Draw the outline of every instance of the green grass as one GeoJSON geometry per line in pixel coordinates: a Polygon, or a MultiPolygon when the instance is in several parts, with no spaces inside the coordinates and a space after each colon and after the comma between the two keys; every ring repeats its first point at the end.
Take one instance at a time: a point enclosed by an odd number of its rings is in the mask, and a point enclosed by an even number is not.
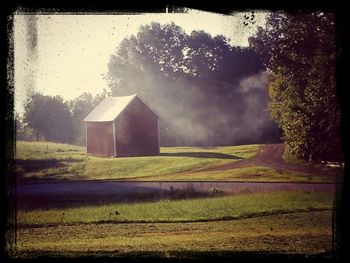
{"type": "Polygon", "coordinates": [[[16,165],[15,170],[19,181],[68,180],[103,180],[107,179],[120,180],[165,181],[270,181],[289,182],[332,182],[341,181],[342,168],[319,167],[320,175],[312,175],[300,172],[282,170],[261,166],[254,166],[223,170],[216,169],[218,166],[254,157],[262,145],[248,145],[205,148],[197,147],[162,147],[160,156],[109,158],[98,157],[87,155],[85,147],[47,142],[30,142],[18,141],[16,149],[16,165]]]}
{"type": "Polygon", "coordinates": [[[284,214],[270,215],[262,217],[223,221],[184,223],[146,223],[112,224],[61,225],[48,227],[28,228],[17,228],[17,256],[22,257],[45,255],[71,256],[92,255],[121,256],[150,256],[183,258],[192,257],[226,256],[236,252],[245,251],[253,251],[274,252],[290,254],[311,254],[331,252],[332,244],[332,220],[331,211],[315,211],[284,214]]]}
{"type": "Polygon", "coordinates": [[[160,181],[164,180],[173,181],[182,181],[186,180],[197,181],[231,181],[262,182],[266,181],[273,182],[335,182],[338,176],[332,175],[327,175],[317,176],[304,173],[300,172],[296,172],[276,169],[262,166],[250,166],[248,167],[242,167],[238,169],[215,170],[211,170],[203,172],[200,171],[186,172],[179,174],[169,174],[158,176],[143,177],[135,178],[135,180],[150,181],[160,181]]]}
{"type": "Polygon", "coordinates": [[[18,180],[47,179],[74,179],[82,174],[86,158],[85,147],[51,142],[36,142],[16,141],[16,165],[15,170],[18,175],[18,180]]]}
{"type": "Polygon", "coordinates": [[[273,193],[259,193],[219,197],[195,199],[175,200],[162,200],[155,202],[149,202],[129,204],[122,203],[97,206],[90,206],[77,208],[55,209],[24,211],[19,210],[17,213],[17,225],[38,225],[53,224],[82,223],[101,222],[105,221],[112,222],[171,222],[182,221],[213,220],[227,218],[237,218],[246,217],[257,214],[270,214],[280,212],[285,212],[315,209],[332,208],[332,194],[312,192],[277,192],[273,193]]]}
{"type": "Polygon", "coordinates": [[[16,170],[20,180],[32,180],[51,179],[55,180],[68,179],[91,179],[126,179],[191,171],[199,168],[216,166],[238,160],[253,157],[257,152],[260,146],[253,145],[207,148],[185,147],[177,147],[161,148],[161,156],[134,157],[112,158],[106,158],[91,156],[87,156],[84,147],[46,142],[29,142],[17,141],[16,156],[17,165],[16,170]]]}

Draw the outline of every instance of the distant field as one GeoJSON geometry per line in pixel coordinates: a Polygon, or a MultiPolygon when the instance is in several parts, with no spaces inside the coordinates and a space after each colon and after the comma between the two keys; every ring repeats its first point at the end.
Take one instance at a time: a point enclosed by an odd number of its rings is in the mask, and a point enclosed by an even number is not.
{"type": "Polygon", "coordinates": [[[217,168],[223,165],[230,164],[243,160],[247,160],[255,156],[263,145],[247,145],[206,148],[196,147],[162,147],[160,156],[106,158],[87,155],[85,147],[47,142],[30,142],[18,141],[16,148],[16,170],[18,181],[79,180],[103,180],[107,179],[120,180],[165,181],[259,181],[300,182],[332,182],[336,181],[336,176],[332,175],[311,174],[303,172],[277,169],[260,165],[252,165],[245,167],[221,170],[217,168]]]}
{"type": "Polygon", "coordinates": [[[215,220],[233,218],[242,218],[254,215],[271,214],[298,211],[307,211],[317,209],[331,209],[333,199],[333,195],[329,193],[307,192],[281,192],[261,193],[245,194],[206,198],[200,198],[180,200],[164,200],[131,204],[127,203],[121,203],[70,208],[58,209],[37,209],[29,211],[18,210],[17,215],[17,222],[18,226],[25,225],[39,225],[77,223],[108,222],[175,222],[184,221],[215,220]]]}

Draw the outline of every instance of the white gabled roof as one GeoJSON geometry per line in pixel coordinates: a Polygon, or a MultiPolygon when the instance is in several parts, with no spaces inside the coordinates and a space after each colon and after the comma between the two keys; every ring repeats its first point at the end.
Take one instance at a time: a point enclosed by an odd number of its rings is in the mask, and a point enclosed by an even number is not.
{"type": "Polygon", "coordinates": [[[82,121],[89,122],[103,122],[114,121],[118,116],[127,106],[137,95],[135,94],[130,96],[116,97],[112,97],[106,98],[96,106],[96,108],[82,121]]]}

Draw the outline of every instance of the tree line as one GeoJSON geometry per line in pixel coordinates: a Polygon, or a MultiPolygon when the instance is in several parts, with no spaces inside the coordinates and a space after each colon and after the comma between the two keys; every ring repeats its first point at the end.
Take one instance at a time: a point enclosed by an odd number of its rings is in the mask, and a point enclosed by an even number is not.
{"type": "Polygon", "coordinates": [[[82,145],[85,145],[85,127],[83,120],[93,109],[100,102],[109,95],[106,91],[93,97],[91,94],[86,92],[75,99],[66,102],[61,96],[52,96],[44,95],[33,91],[28,97],[25,103],[23,116],[16,114],[15,118],[16,126],[16,134],[17,140],[43,140],[56,142],[71,143],[82,145]]]}
{"type": "MultiPolygon", "coordinates": [[[[23,122],[17,126],[32,128],[35,139],[43,138],[56,141],[84,143],[85,131],[82,120],[97,104],[105,95],[122,96],[137,93],[160,117],[160,136],[162,145],[173,146],[206,146],[277,142],[282,138],[286,144],[288,153],[295,157],[310,160],[342,161],[343,157],[341,148],[340,123],[341,117],[336,88],[336,35],[334,14],[322,12],[297,12],[289,13],[279,12],[269,14],[264,28],[260,27],[255,35],[250,38],[248,47],[237,47],[230,45],[230,41],[222,35],[212,36],[202,31],[193,31],[189,34],[173,23],[162,25],[157,23],[141,26],[137,34],[125,38],[111,55],[105,76],[109,90],[94,98],[86,93],[73,101],[65,102],[60,96],[52,97],[35,94],[26,102],[23,122]],[[43,119],[48,120],[44,127],[39,121],[43,119]]],[[[23,136],[26,136],[25,129],[19,129],[23,136]]]]}
{"type": "MultiPolygon", "coordinates": [[[[202,31],[196,31],[186,34],[183,29],[173,23],[162,25],[158,23],[141,26],[138,33],[124,39],[110,58],[106,75],[110,95],[115,96],[130,95],[136,93],[160,116],[160,132],[161,146],[209,146],[278,141],[280,136],[278,127],[271,119],[266,109],[268,100],[266,89],[267,76],[262,61],[253,48],[231,46],[228,39],[220,35],[214,37],[202,31]]],[[[21,127],[32,128],[32,138],[83,144],[85,140],[85,130],[82,120],[103,96],[94,99],[87,93],[70,102],[64,102],[60,96],[51,97],[35,93],[28,98],[22,123],[18,122],[19,139],[26,134],[21,127]]]]}
{"type": "Polygon", "coordinates": [[[339,54],[337,50],[336,20],[334,13],[320,12],[288,12],[271,13],[267,20],[265,28],[259,28],[257,34],[250,39],[250,45],[259,53],[270,73],[271,77],[268,89],[270,99],[269,110],[271,114],[283,131],[283,139],[287,145],[287,153],[294,157],[309,160],[343,161],[343,154],[340,130],[341,116],[339,99],[337,95],[336,74],[337,58],[339,54]]]}
{"type": "Polygon", "coordinates": [[[221,35],[212,36],[201,30],[195,30],[188,34],[180,27],[173,23],[167,24],[151,23],[140,28],[138,33],[124,39],[109,60],[106,77],[112,95],[117,96],[137,93],[160,117],[160,134],[161,142],[167,145],[202,146],[229,145],[251,143],[275,142],[280,140],[280,133],[279,129],[266,110],[268,101],[267,90],[267,78],[266,69],[260,56],[253,47],[244,47],[232,46],[229,39],[221,35]]]}

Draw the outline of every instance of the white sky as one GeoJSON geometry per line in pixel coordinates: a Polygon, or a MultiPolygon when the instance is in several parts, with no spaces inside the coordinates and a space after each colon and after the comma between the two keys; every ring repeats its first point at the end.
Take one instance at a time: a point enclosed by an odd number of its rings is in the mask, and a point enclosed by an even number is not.
{"type": "Polygon", "coordinates": [[[257,25],[263,25],[266,13],[255,13],[256,21],[255,25],[243,26],[243,12],[230,16],[193,10],[186,14],[164,14],[114,15],[36,15],[38,38],[37,61],[31,58],[26,46],[27,35],[24,15],[16,14],[14,22],[15,100],[15,112],[23,113],[23,102],[26,96],[26,84],[29,76],[35,81],[35,90],[46,95],[60,95],[66,100],[74,99],[84,92],[89,92],[94,95],[101,92],[104,88],[109,89],[102,75],[107,72],[107,65],[110,55],[114,52],[121,41],[126,37],[137,33],[140,25],[148,24],[154,21],[163,24],[173,22],[182,27],[188,35],[193,30],[203,30],[213,36],[221,34],[231,39],[231,45],[248,45],[247,38],[254,33],[257,25]]]}

